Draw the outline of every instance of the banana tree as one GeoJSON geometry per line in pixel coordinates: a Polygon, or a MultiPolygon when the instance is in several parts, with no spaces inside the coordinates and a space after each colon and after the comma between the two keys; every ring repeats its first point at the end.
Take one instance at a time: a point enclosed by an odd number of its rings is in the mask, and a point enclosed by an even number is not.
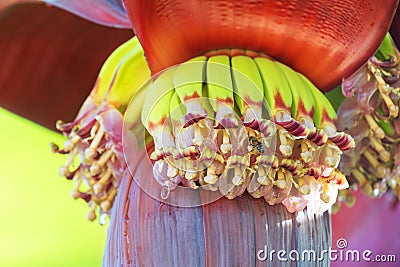
{"type": "MultiPolygon", "coordinates": [[[[398,52],[388,35],[383,43],[398,3],[389,0],[383,4],[377,1],[303,1],[241,1],[116,1],[47,1],[95,22],[110,26],[132,28],[137,37],[128,40],[112,53],[103,66],[89,96],[72,122],[59,121],[56,126],[68,139],[63,147],[53,144],[53,152],[68,154],[68,160],[59,172],[74,183],[72,197],[83,199],[89,206],[88,219],[104,223],[110,214],[111,218],[104,260],[104,266],[132,266],[141,265],[184,266],[190,264],[198,266],[308,265],[305,261],[270,259],[261,261],[268,251],[314,250],[319,255],[331,245],[330,208],[336,210],[344,203],[352,207],[355,199],[352,192],[358,188],[371,197],[381,197],[387,193],[398,197],[400,187],[396,168],[398,100],[398,52]],[[340,100],[335,93],[323,95],[342,83],[345,100],[337,113],[331,103],[340,100]]],[[[322,257],[316,265],[329,266],[329,254],[322,257]]]]}

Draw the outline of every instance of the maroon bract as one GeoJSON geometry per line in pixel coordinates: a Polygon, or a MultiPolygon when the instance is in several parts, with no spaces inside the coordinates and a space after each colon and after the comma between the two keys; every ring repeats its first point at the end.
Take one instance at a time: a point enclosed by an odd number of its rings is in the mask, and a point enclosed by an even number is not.
{"type": "Polygon", "coordinates": [[[390,26],[398,1],[394,0],[382,2],[373,0],[363,1],[344,0],[340,1],[319,0],[299,1],[284,1],[266,0],[262,1],[208,0],[187,1],[183,0],[162,1],[148,0],[124,0],[134,31],[142,44],[153,73],[156,73],[166,68],[215,49],[230,48],[247,49],[264,53],[286,64],[305,75],[321,89],[327,91],[338,85],[343,77],[349,76],[373,55],[390,26]]]}

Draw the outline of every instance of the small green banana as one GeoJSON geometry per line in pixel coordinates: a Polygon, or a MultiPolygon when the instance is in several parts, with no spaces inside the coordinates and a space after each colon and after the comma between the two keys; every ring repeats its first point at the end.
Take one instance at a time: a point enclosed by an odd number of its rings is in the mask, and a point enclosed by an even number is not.
{"type": "Polygon", "coordinates": [[[272,114],[271,115],[274,120],[283,121],[289,120],[291,117],[291,107],[293,102],[292,98],[292,94],[288,83],[281,70],[277,66],[276,62],[266,58],[255,58],[254,60],[257,65],[263,81],[264,95],[266,99],[272,114]]]}
{"type": "Polygon", "coordinates": [[[302,79],[300,78],[298,73],[293,70],[289,67],[279,62],[275,62],[284,73],[290,86],[293,100],[292,101],[291,112],[293,118],[301,123],[309,129],[312,129],[314,126],[313,120],[314,116],[314,107],[315,103],[314,98],[312,94],[306,87],[302,79]]]}
{"type": "Polygon", "coordinates": [[[91,94],[94,97],[100,101],[105,98],[108,103],[112,104],[118,108],[127,105],[136,91],[151,77],[151,73],[146,61],[143,50],[137,38],[133,37],[115,50],[105,62],[100,72],[94,89],[91,94]],[[113,69],[115,71],[109,71],[113,69]]]}
{"type": "MultiPolygon", "coordinates": [[[[309,134],[310,130],[314,129],[314,111],[315,105],[314,98],[312,94],[308,89],[303,81],[300,77],[299,74],[289,67],[277,61],[277,64],[284,74],[287,79],[291,89],[293,100],[291,109],[292,117],[298,122],[302,125],[297,127],[297,131],[302,134],[299,135],[305,137],[309,134]],[[302,131],[298,130],[302,127],[302,131]]],[[[313,159],[315,150],[317,146],[310,141],[306,139],[302,139],[300,142],[300,156],[304,163],[310,163],[313,159]]]]}
{"type": "Polygon", "coordinates": [[[236,56],[231,58],[233,82],[234,84],[235,102],[244,118],[243,119],[244,122],[250,121],[252,119],[261,119],[262,112],[262,108],[264,97],[264,90],[262,80],[260,75],[256,64],[252,58],[245,56],[236,56]]]}
{"type": "MultiPolygon", "coordinates": [[[[206,111],[202,105],[203,99],[203,84],[205,73],[206,61],[206,57],[202,56],[192,59],[178,66],[175,72],[173,79],[176,95],[179,96],[180,101],[186,110],[185,114],[181,116],[182,123],[179,126],[175,125],[175,127],[180,127],[174,132],[180,131],[175,136],[178,144],[177,145],[183,149],[182,153],[188,156],[190,155],[183,151],[190,149],[191,152],[195,148],[194,145],[201,145],[203,140],[202,132],[198,122],[207,117],[206,111]]],[[[179,124],[178,120],[175,120],[175,124],[179,124]]]]}
{"type": "Polygon", "coordinates": [[[106,60],[103,65],[100,71],[98,76],[102,77],[101,78],[101,84],[97,84],[99,85],[97,89],[100,93],[101,91],[104,97],[107,91],[108,91],[109,87],[112,82],[114,76],[114,72],[110,72],[110,69],[116,69],[121,62],[128,54],[132,53],[136,46],[141,46],[137,38],[133,37],[121,45],[115,50],[112,53],[106,60]]]}
{"type": "Polygon", "coordinates": [[[395,50],[393,46],[393,41],[389,33],[387,33],[378,50],[375,55],[378,59],[383,60],[388,60],[391,56],[395,56],[396,54],[395,50]]]}
{"type": "Polygon", "coordinates": [[[142,122],[150,134],[153,136],[156,150],[164,149],[170,147],[175,147],[175,144],[172,132],[172,127],[170,121],[170,110],[171,100],[175,92],[173,81],[173,77],[177,67],[172,67],[167,69],[158,76],[150,86],[142,110],[142,122]]]}
{"type": "Polygon", "coordinates": [[[233,112],[234,106],[234,92],[231,74],[230,61],[229,57],[224,55],[219,55],[217,56],[213,56],[208,59],[207,64],[206,78],[207,82],[207,92],[210,103],[216,113],[216,119],[217,121],[222,119],[224,115],[228,114],[233,112]]]}
{"type": "Polygon", "coordinates": [[[336,125],[337,114],[335,110],[329,101],[315,85],[301,74],[299,74],[312,93],[314,97],[315,106],[314,119],[314,123],[317,128],[322,129],[325,135],[327,135],[329,140],[336,145],[341,151],[345,151],[350,149],[355,146],[353,138],[349,135],[343,132],[337,132],[336,125]]]}
{"type": "Polygon", "coordinates": [[[312,94],[314,99],[314,105],[315,109],[314,114],[314,123],[317,128],[323,129],[328,136],[332,136],[332,135],[336,134],[335,119],[336,121],[336,112],[335,110],[329,101],[317,87],[309,80],[305,76],[298,74],[305,84],[308,89],[312,94]]]}
{"type": "MultiPolygon", "coordinates": [[[[291,108],[293,100],[291,90],[289,84],[286,79],[283,72],[280,69],[276,63],[269,59],[265,58],[256,58],[255,61],[256,62],[263,81],[264,89],[264,95],[269,106],[271,118],[276,124],[283,127],[292,125],[295,121],[291,116],[291,108]]],[[[286,129],[279,128],[277,132],[280,141],[279,150],[284,157],[290,157],[292,154],[295,136],[294,136],[286,129]]]]}
{"type": "Polygon", "coordinates": [[[204,74],[206,63],[206,56],[199,56],[181,64],[176,70],[173,79],[174,86],[177,93],[182,103],[191,99],[199,98],[203,96],[202,90],[203,88],[204,74]]]}
{"type": "Polygon", "coordinates": [[[182,126],[182,124],[181,120],[184,115],[186,111],[185,107],[182,105],[181,100],[177,92],[175,91],[174,91],[170,104],[170,116],[171,124],[174,136],[177,136],[182,126]]]}

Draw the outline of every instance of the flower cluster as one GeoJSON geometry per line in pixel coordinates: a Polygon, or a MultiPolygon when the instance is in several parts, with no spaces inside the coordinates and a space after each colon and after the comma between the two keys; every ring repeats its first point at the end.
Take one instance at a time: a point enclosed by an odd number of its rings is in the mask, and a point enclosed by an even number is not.
{"type": "Polygon", "coordinates": [[[147,66],[140,44],[136,38],[132,38],[123,44],[110,55],[100,72],[96,83],[91,93],[73,122],[65,123],[61,121],[57,122],[57,129],[68,138],[61,150],[56,144],[52,144],[52,149],[55,153],[68,154],[68,158],[65,165],[60,168],[60,174],[75,183],[71,195],[75,199],[84,199],[90,207],[87,218],[92,221],[100,214],[100,222],[104,224],[104,220],[109,214],[119,187],[121,178],[128,169],[124,158],[122,138],[123,115],[127,106],[133,95],[140,85],[150,77],[150,72],[147,66]]]}
{"type": "Polygon", "coordinates": [[[338,190],[348,187],[345,176],[337,169],[342,153],[355,145],[350,135],[335,131],[335,117],[329,117],[332,108],[323,95],[304,77],[290,69],[256,53],[242,52],[235,50],[214,51],[205,57],[193,59],[178,66],[173,67],[160,74],[148,87],[148,92],[142,113],[142,121],[154,140],[155,150],[149,155],[154,164],[154,176],[162,187],[161,198],[166,199],[177,186],[216,191],[230,199],[240,196],[246,191],[256,198],[263,197],[271,205],[283,203],[291,213],[300,210],[307,206],[315,212],[323,212],[335,203],[338,190]],[[288,103],[292,103],[298,110],[294,111],[288,103]],[[308,99],[304,99],[303,92],[307,92],[308,99]],[[185,78],[180,77],[185,69],[185,78]]]}
{"type": "MultiPolygon", "coordinates": [[[[399,116],[400,92],[400,54],[388,36],[384,43],[389,48],[372,57],[361,69],[348,78],[344,80],[342,85],[343,93],[347,98],[342,103],[338,111],[338,128],[353,136],[357,147],[344,154],[340,167],[348,177],[350,183],[354,188],[358,185],[365,194],[372,197],[381,197],[389,188],[400,200],[400,120],[399,116]]],[[[353,199],[347,191],[338,200],[347,202],[351,205],[353,199]]]]}

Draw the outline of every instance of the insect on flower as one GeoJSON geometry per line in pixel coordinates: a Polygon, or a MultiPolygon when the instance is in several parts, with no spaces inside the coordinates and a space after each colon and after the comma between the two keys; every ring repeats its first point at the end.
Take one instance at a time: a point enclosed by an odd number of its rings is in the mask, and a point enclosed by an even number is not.
{"type": "Polygon", "coordinates": [[[258,140],[257,137],[253,136],[250,136],[248,140],[250,145],[250,149],[249,150],[250,152],[263,154],[265,151],[264,146],[261,141],[258,140]]]}

